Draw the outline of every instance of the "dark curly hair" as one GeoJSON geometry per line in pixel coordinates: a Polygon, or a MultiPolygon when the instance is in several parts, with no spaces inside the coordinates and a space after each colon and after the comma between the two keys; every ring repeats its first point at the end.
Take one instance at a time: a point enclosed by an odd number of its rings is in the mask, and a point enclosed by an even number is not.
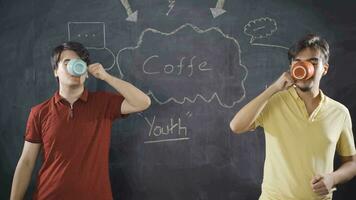
{"type": "Polygon", "coordinates": [[[330,51],[329,50],[329,45],[326,40],[315,34],[308,34],[305,36],[291,47],[290,48],[288,52],[288,58],[290,62],[291,63],[295,58],[299,52],[300,52],[306,48],[311,48],[317,50],[319,50],[323,57],[323,59],[322,57],[324,63],[328,63],[330,51]]]}

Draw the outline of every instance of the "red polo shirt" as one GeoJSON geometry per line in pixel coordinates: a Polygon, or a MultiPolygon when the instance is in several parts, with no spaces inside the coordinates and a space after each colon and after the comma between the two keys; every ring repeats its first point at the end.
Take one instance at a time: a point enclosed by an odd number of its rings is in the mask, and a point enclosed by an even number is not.
{"type": "Polygon", "coordinates": [[[112,200],[112,194],[109,176],[109,148],[112,123],[114,119],[122,117],[121,112],[121,105],[124,99],[121,95],[105,92],[89,92],[85,89],[83,94],[72,106],[56,92],[54,96],[48,100],[32,108],[28,120],[25,136],[25,140],[34,143],[42,143],[43,163],[38,175],[36,190],[33,196],[34,199],[57,200],[112,200]]]}

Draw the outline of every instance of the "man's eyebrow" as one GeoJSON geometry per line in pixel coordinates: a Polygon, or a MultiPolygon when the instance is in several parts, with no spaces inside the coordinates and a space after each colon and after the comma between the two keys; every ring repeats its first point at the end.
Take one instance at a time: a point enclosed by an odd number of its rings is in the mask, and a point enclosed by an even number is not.
{"type": "Polygon", "coordinates": [[[308,59],[308,61],[319,61],[320,59],[316,57],[315,57],[308,59]]]}
{"type": "MultiPolygon", "coordinates": [[[[307,61],[319,61],[320,59],[316,57],[312,57],[312,58],[307,59],[307,61]]],[[[295,58],[294,61],[301,61],[301,59],[297,58],[295,58]]]]}
{"type": "Polygon", "coordinates": [[[65,59],[61,62],[66,62],[71,60],[67,58],[68,59],[65,59]]]}

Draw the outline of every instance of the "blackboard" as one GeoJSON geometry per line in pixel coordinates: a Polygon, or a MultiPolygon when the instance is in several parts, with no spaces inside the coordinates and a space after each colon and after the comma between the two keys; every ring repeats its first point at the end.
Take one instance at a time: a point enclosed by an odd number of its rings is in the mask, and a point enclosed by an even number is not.
{"type": "MultiPolygon", "coordinates": [[[[150,95],[153,104],[150,109],[116,122],[113,127],[110,154],[110,175],[114,199],[188,199],[230,199],[249,200],[258,198],[263,175],[264,149],[264,135],[261,129],[242,135],[233,135],[229,128],[229,121],[238,110],[267,86],[288,68],[287,51],[291,44],[307,33],[318,33],[329,41],[331,47],[330,72],[322,81],[321,87],[326,94],[349,107],[352,119],[356,117],[355,89],[356,82],[354,78],[356,58],[356,18],[354,14],[356,3],[349,1],[333,1],[233,0],[148,0],[142,1],[136,0],[122,1],[118,0],[38,1],[3,0],[0,5],[1,23],[0,41],[1,45],[0,102],[0,199],[9,199],[12,177],[22,149],[26,121],[31,107],[49,98],[58,88],[50,66],[49,57],[53,47],[65,41],[72,40],[82,42],[90,51],[93,60],[102,63],[110,73],[132,83],[150,95]]],[[[353,180],[339,188],[334,199],[348,199],[356,194],[355,190],[356,182],[353,180]]],[[[86,82],[89,90],[113,90],[105,83],[91,78],[86,82]]],[[[35,171],[26,198],[31,196],[34,186],[36,173],[35,171]]]]}

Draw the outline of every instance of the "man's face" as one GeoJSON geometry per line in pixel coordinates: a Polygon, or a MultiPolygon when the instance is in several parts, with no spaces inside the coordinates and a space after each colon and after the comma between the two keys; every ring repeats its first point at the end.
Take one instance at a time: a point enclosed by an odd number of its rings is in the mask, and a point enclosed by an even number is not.
{"type": "Polygon", "coordinates": [[[58,77],[60,85],[73,86],[78,86],[83,85],[87,76],[87,73],[86,73],[79,77],[71,75],[68,71],[67,69],[67,65],[70,60],[73,59],[79,58],[79,56],[74,51],[70,50],[64,50],[61,54],[61,56],[58,63],[57,69],[54,70],[54,73],[56,77],[58,77]]]}
{"type": "Polygon", "coordinates": [[[321,52],[318,50],[311,48],[306,48],[299,52],[292,62],[290,67],[292,67],[296,62],[301,61],[308,61],[313,64],[314,68],[314,76],[307,80],[296,80],[295,85],[301,90],[305,92],[305,91],[309,91],[314,87],[319,87],[320,79],[321,81],[322,76],[326,74],[328,69],[328,64],[323,61],[321,52]]]}

